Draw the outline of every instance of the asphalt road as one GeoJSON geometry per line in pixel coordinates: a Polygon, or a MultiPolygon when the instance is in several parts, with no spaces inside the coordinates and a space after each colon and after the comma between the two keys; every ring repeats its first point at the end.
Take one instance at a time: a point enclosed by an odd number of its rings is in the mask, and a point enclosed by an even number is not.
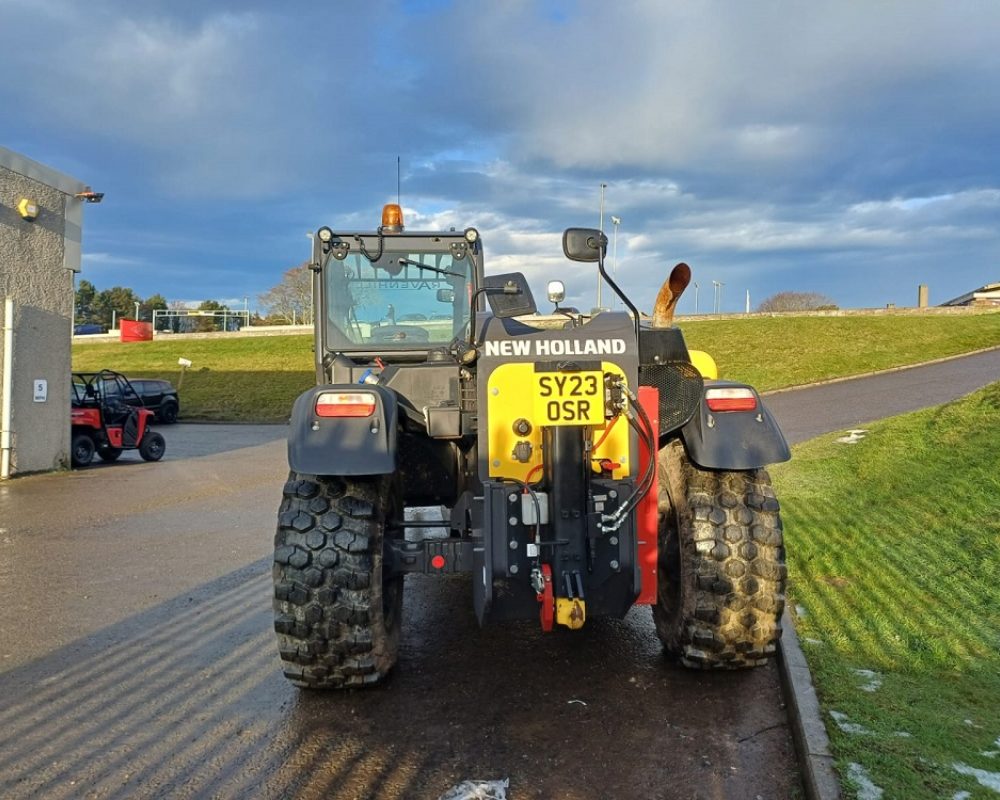
{"type": "Polygon", "coordinates": [[[777,419],[789,443],[794,444],[825,433],[856,428],[874,420],[950,401],[1000,379],[1000,348],[928,365],[810,387],[773,393],[765,397],[765,403],[777,419]]]}
{"type": "MultiPolygon", "coordinates": [[[[167,458],[149,465],[126,453],[120,462],[66,474],[26,477],[0,484],[0,798],[97,798],[193,797],[434,798],[461,780],[510,778],[509,798],[795,798],[801,792],[775,668],[739,674],[705,674],[683,670],[663,661],[647,609],[634,610],[624,621],[593,621],[582,632],[542,635],[533,623],[477,628],[467,579],[407,578],[401,662],[386,687],[370,691],[328,694],[297,691],[281,677],[271,626],[269,561],[275,514],[285,473],[283,426],[175,426],[166,428],[167,458]]],[[[951,386],[948,399],[967,390],[957,377],[916,370],[873,378],[842,396],[844,383],[767,398],[793,439],[879,417],[904,373],[913,393],[929,386],[951,386]]],[[[948,362],[980,386],[1000,376],[995,362],[948,362]]]]}

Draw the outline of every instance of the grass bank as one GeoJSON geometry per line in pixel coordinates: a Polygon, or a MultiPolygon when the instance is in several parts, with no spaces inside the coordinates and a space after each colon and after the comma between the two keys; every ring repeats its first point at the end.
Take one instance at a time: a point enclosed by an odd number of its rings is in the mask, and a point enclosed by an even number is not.
{"type": "Polygon", "coordinates": [[[889,798],[995,797],[1000,790],[1000,451],[996,432],[1000,427],[1000,384],[995,384],[960,401],[875,424],[857,445],[839,444],[831,435],[796,448],[793,462],[771,469],[783,507],[790,571],[789,600],[816,684],[847,796],[882,797],[858,791],[868,780],[889,798]]]}
{"type": "MultiPolygon", "coordinates": [[[[763,391],[894,367],[1000,345],[1000,312],[957,316],[787,317],[681,322],[689,347],[713,353],[724,377],[748,382],[763,391]]],[[[136,377],[178,378],[177,358],[186,357],[195,363],[185,376],[182,397],[182,416],[187,419],[254,421],[286,420],[295,396],[313,383],[311,335],[197,339],[165,339],[135,344],[76,342],[72,356],[75,370],[114,369],[136,377]]]]}
{"type": "Polygon", "coordinates": [[[689,348],[709,351],[717,361],[724,376],[749,383],[764,391],[901,366],[1000,345],[1000,312],[956,316],[910,316],[780,317],[701,321],[681,324],[689,348]]]}
{"type": "Polygon", "coordinates": [[[311,335],[161,340],[125,344],[117,343],[77,343],[73,349],[73,369],[85,371],[106,368],[122,372],[131,377],[158,377],[172,380],[176,386],[181,374],[178,358],[183,357],[192,361],[192,367],[186,370],[180,392],[182,419],[251,422],[273,422],[287,420],[295,397],[315,382],[311,335]]]}

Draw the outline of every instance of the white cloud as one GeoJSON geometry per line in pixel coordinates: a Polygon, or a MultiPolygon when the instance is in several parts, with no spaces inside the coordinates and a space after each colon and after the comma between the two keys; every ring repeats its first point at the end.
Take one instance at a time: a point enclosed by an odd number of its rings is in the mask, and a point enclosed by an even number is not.
{"type": "Polygon", "coordinates": [[[44,0],[30,6],[6,3],[0,41],[9,80],[0,83],[0,137],[33,156],[51,153],[109,193],[105,206],[87,219],[85,263],[111,276],[112,258],[156,262],[144,281],[205,282],[205,296],[262,291],[306,250],[302,233],[321,224],[368,230],[378,225],[379,204],[395,197],[395,157],[402,155],[408,228],[478,226],[485,234],[491,269],[522,269],[541,284],[556,270],[581,298],[595,283],[592,269],[562,260],[558,234],[569,225],[597,225],[599,184],[607,182],[606,217],[620,215],[619,275],[628,290],[646,296],[676,260],[764,295],[778,280],[806,290],[843,268],[856,270],[855,284],[882,301],[887,285],[914,283],[945,257],[955,264],[937,293],[944,298],[994,278],[1000,250],[995,220],[1000,200],[1000,99],[999,6],[972,2],[790,5],[631,0],[615,5],[589,0],[557,6],[537,2],[462,4],[424,11],[389,1],[339,6],[210,0],[202,3],[44,0]]]}

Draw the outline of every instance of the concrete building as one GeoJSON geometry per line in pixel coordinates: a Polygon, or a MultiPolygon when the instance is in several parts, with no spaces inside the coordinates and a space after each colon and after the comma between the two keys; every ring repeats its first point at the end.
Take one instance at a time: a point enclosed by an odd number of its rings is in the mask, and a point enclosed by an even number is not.
{"type": "Polygon", "coordinates": [[[941,305],[945,306],[966,306],[991,307],[1000,306],[1000,283],[991,283],[983,286],[946,302],[941,305]]]}
{"type": "Polygon", "coordinates": [[[80,270],[83,193],[89,190],[83,183],[0,146],[0,321],[4,335],[0,360],[0,478],[63,467],[69,465],[71,341],[75,273],[80,270]]]}

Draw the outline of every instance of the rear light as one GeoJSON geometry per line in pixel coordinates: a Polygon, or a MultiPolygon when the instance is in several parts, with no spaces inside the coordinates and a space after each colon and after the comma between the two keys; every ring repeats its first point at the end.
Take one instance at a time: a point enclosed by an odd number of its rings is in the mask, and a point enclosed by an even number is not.
{"type": "Polygon", "coordinates": [[[706,404],[711,412],[754,411],[757,407],[757,399],[752,389],[736,387],[727,387],[723,388],[710,388],[706,390],[705,395],[706,404]]]}
{"type": "Polygon", "coordinates": [[[374,413],[376,406],[376,396],[366,392],[323,392],[316,397],[315,412],[318,417],[368,417],[374,413]]]}

